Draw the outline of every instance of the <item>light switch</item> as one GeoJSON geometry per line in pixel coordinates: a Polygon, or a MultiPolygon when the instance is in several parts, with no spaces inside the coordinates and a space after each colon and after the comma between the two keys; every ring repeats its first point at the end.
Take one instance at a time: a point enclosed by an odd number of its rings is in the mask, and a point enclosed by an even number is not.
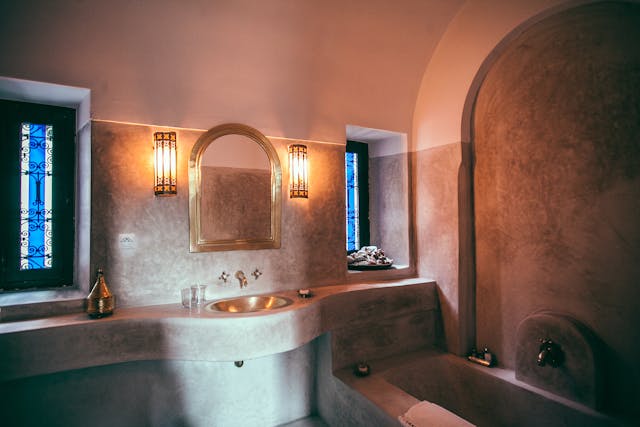
{"type": "Polygon", "coordinates": [[[135,234],[127,233],[129,234],[120,234],[118,235],[118,239],[119,247],[122,249],[135,249],[136,247],[136,243],[135,234]]]}

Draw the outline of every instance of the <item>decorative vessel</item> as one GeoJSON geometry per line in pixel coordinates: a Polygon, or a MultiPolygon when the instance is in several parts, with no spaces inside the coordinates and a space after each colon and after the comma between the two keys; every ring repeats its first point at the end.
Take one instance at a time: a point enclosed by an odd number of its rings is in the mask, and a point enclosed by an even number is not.
{"type": "Polygon", "coordinates": [[[115,300],[113,295],[108,288],[104,278],[104,274],[102,269],[97,269],[96,281],[90,293],[87,297],[86,312],[92,318],[101,318],[112,314],[115,306],[115,300]]]}

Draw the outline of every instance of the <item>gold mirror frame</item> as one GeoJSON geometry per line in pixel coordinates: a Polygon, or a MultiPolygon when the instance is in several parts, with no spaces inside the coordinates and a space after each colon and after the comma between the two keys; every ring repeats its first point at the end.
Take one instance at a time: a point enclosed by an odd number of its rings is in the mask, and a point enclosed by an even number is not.
{"type": "Polygon", "coordinates": [[[189,161],[189,209],[190,231],[190,252],[197,252],[280,248],[281,204],[281,191],[282,173],[278,155],[271,143],[261,132],[249,126],[235,123],[229,123],[216,126],[209,130],[199,137],[192,149],[189,161]],[[253,238],[249,237],[241,239],[225,240],[208,240],[203,238],[201,222],[201,164],[202,156],[207,147],[215,140],[223,136],[232,134],[245,136],[260,145],[269,157],[271,181],[271,210],[270,215],[271,221],[270,236],[266,238],[253,238]]]}

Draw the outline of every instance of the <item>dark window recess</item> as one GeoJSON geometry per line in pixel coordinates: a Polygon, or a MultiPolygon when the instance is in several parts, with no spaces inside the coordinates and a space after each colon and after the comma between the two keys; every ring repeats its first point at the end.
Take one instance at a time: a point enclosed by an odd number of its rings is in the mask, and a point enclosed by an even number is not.
{"type": "Polygon", "coordinates": [[[0,167],[5,193],[0,219],[2,238],[0,245],[1,266],[0,277],[0,290],[22,290],[36,288],[54,288],[73,284],[73,273],[75,230],[74,220],[75,200],[75,109],[14,101],[0,100],[0,167]]]}

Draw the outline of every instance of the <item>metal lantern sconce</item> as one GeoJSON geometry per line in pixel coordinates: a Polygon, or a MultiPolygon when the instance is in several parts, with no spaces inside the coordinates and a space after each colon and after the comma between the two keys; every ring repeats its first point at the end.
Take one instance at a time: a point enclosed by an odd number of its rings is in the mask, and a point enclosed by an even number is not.
{"type": "Polygon", "coordinates": [[[289,188],[290,198],[308,198],[308,166],[307,149],[306,145],[295,144],[288,146],[289,168],[289,188]]]}
{"type": "Polygon", "coordinates": [[[176,177],[177,173],[176,160],[176,132],[154,132],[154,153],[155,181],[154,190],[156,196],[168,196],[177,194],[177,181],[176,177]]]}

